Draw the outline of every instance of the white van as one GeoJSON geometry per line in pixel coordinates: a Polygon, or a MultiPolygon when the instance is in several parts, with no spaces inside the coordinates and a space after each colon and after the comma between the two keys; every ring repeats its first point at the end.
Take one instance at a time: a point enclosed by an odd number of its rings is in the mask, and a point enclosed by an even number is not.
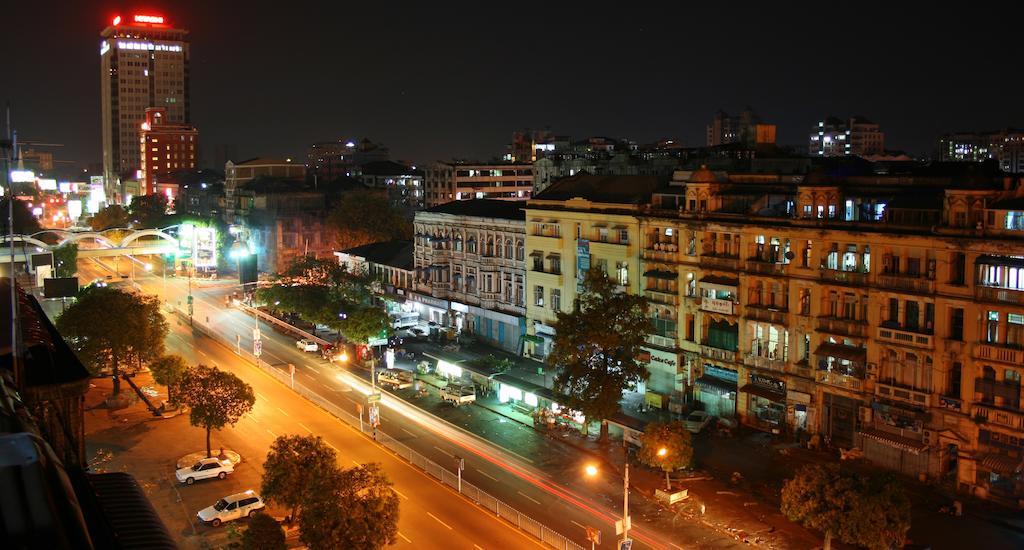
{"type": "Polygon", "coordinates": [[[414,312],[405,312],[398,314],[392,314],[391,320],[392,322],[392,328],[396,330],[408,328],[416,326],[419,322],[419,315],[414,312]]]}

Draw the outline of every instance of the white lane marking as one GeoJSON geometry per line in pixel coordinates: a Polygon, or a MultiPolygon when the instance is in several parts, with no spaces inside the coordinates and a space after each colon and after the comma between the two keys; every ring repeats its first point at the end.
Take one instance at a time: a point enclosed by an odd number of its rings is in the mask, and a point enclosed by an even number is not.
{"type": "Polygon", "coordinates": [[[483,550],[483,548],[478,545],[474,544],[474,549],[477,550],[483,550]]]}
{"type": "Polygon", "coordinates": [[[290,416],[287,412],[282,409],[278,407],[274,407],[278,410],[283,414],[286,416],[290,416]]]}
{"type": "Polygon", "coordinates": [[[301,423],[298,423],[301,427],[311,433],[313,433],[313,431],[308,427],[301,423]]]}
{"type": "Polygon", "coordinates": [[[497,482],[499,480],[494,477],[478,469],[475,469],[477,472],[493,481],[497,482]]]}
{"type": "Polygon", "coordinates": [[[269,429],[267,429],[267,432],[271,434],[270,435],[276,439],[279,436],[269,429]]]}
{"type": "Polygon", "coordinates": [[[357,461],[353,459],[352,458],[352,462],[357,466],[362,466],[362,464],[357,461]]]}
{"type": "Polygon", "coordinates": [[[684,550],[683,548],[677,545],[670,543],[668,544],[674,548],[676,548],[679,550],[684,550]]]}
{"type": "Polygon", "coordinates": [[[205,357],[210,357],[201,349],[197,349],[198,353],[205,357]]]}
{"type": "Polygon", "coordinates": [[[398,490],[394,488],[392,488],[394,492],[404,499],[409,500],[409,498],[398,490]]]}
{"type": "Polygon", "coordinates": [[[586,528],[584,525],[577,522],[573,520],[570,520],[573,524],[585,530],[586,528]]]}
{"type": "Polygon", "coordinates": [[[408,430],[404,428],[399,428],[403,431],[412,437],[417,437],[417,436],[408,430]]]}
{"type": "Polygon", "coordinates": [[[331,444],[329,442],[325,442],[328,446],[338,454],[341,454],[339,450],[331,444]]]}
{"type": "Polygon", "coordinates": [[[447,451],[436,446],[433,446],[433,449],[434,448],[446,455],[453,458],[454,456],[453,454],[447,451]]]}
{"type": "Polygon", "coordinates": [[[535,499],[525,494],[520,491],[517,491],[518,494],[531,501],[538,505],[541,505],[541,503],[535,499]]]}
{"type": "Polygon", "coordinates": [[[261,400],[266,401],[268,401],[267,398],[258,392],[256,392],[257,397],[261,400]]]}
{"type": "Polygon", "coordinates": [[[428,511],[426,513],[432,518],[436,521],[450,530],[453,530],[453,528],[445,523],[428,511]]]}
{"type": "Polygon", "coordinates": [[[319,375],[320,373],[318,369],[310,365],[306,365],[306,367],[319,375]]]}
{"type": "Polygon", "coordinates": [[[411,544],[412,542],[410,539],[399,531],[398,534],[399,536],[407,542],[411,544]]]}

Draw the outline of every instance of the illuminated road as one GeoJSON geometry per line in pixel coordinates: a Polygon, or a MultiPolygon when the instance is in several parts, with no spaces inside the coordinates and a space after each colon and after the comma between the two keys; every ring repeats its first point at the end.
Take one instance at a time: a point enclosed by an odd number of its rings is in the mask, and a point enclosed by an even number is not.
{"type": "MultiPolygon", "coordinates": [[[[610,547],[615,538],[613,523],[621,514],[622,481],[610,474],[600,481],[585,481],[580,474],[582,464],[574,465],[574,451],[565,449],[536,433],[529,448],[501,448],[452,425],[437,419],[402,401],[385,397],[382,403],[382,430],[435,462],[453,470],[455,455],[466,459],[465,479],[556,531],[585,546],[584,526],[599,527],[603,532],[603,547],[610,547]]],[[[275,367],[285,369],[289,363],[296,365],[296,381],[316,389],[321,396],[352,414],[356,414],[356,405],[365,401],[352,387],[366,391],[366,381],[324,362],[317,356],[297,351],[292,337],[281,335],[262,323],[263,359],[275,367]]],[[[658,514],[657,510],[635,497],[631,510],[633,518],[631,536],[639,547],[670,548],[727,548],[741,545],[736,540],[701,526],[679,521],[669,534],[658,530],[645,521],[645,514],[658,514]]],[[[239,338],[243,347],[251,350],[251,334],[255,321],[236,310],[225,308],[223,296],[237,287],[228,282],[192,280],[196,319],[209,324],[229,339],[239,338]]],[[[222,346],[205,338],[195,342],[196,361],[209,361],[208,357],[232,357],[235,364],[239,360],[222,346]]],[[[169,277],[166,281],[168,297],[184,309],[187,281],[169,277]]],[[[147,275],[137,268],[137,281],[145,292],[161,295],[164,284],[159,276],[147,275]]],[[[82,281],[104,276],[103,270],[92,262],[83,262],[82,281]]],[[[249,382],[268,377],[251,366],[240,367],[240,375],[249,382]]],[[[274,402],[285,397],[302,401],[278,383],[270,397],[274,402]]],[[[321,435],[329,433],[312,428],[321,435]]]]}

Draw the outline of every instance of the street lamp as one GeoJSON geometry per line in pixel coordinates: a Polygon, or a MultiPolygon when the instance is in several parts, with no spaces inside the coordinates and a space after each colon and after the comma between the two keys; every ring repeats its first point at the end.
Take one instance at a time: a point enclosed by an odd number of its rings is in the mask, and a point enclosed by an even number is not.
{"type": "MultiPolygon", "coordinates": [[[[629,461],[627,455],[625,463],[623,482],[624,492],[623,501],[624,503],[621,524],[622,541],[628,541],[628,532],[631,525],[628,509],[629,501],[629,461]]],[[[596,477],[598,473],[598,469],[596,465],[592,464],[588,464],[585,468],[585,472],[588,477],[596,477]]],[[[618,531],[618,525],[616,530],[618,531]]]]}

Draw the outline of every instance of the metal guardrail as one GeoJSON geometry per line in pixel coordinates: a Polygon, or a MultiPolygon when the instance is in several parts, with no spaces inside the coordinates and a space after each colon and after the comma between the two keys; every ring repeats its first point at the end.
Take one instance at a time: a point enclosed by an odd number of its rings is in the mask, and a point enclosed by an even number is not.
{"type": "MultiPolygon", "coordinates": [[[[299,395],[325,411],[367,435],[374,437],[375,441],[410,463],[469,499],[476,504],[543,543],[560,550],[584,550],[582,546],[508,505],[463,479],[460,486],[457,475],[421,454],[415,451],[379,429],[375,430],[355,416],[343,410],[300,382],[293,381],[289,373],[259,360],[248,349],[242,349],[240,356],[294,391],[299,395]]],[[[238,354],[235,343],[193,317],[193,327],[238,354]]],[[[169,305],[171,311],[184,319],[188,319],[187,313],[174,305],[169,305]]],[[[261,317],[267,314],[256,310],[261,317]]]]}

